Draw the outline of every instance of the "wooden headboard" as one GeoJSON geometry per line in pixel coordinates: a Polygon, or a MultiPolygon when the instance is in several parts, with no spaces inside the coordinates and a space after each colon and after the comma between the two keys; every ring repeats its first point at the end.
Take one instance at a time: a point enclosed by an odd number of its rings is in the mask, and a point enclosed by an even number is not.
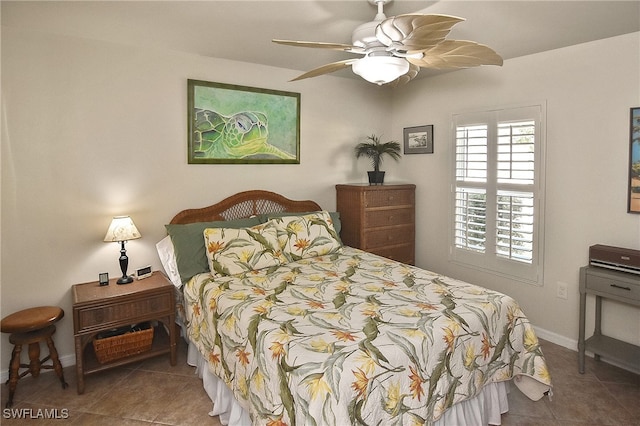
{"type": "Polygon", "coordinates": [[[179,212],[170,222],[170,224],[185,224],[199,222],[231,220],[250,217],[256,215],[263,214],[289,212],[301,213],[322,210],[320,206],[313,201],[309,200],[298,201],[289,199],[279,194],[273,192],[261,190],[251,190],[235,194],[217,203],[207,207],[195,209],[189,209],[179,212]]]}

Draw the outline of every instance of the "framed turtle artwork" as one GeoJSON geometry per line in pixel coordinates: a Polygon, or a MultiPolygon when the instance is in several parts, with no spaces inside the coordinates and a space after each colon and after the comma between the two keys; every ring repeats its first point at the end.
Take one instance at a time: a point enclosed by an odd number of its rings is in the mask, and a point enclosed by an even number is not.
{"type": "Polygon", "coordinates": [[[300,94],[296,93],[188,79],[188,164],[300,164],[300,94]]]}

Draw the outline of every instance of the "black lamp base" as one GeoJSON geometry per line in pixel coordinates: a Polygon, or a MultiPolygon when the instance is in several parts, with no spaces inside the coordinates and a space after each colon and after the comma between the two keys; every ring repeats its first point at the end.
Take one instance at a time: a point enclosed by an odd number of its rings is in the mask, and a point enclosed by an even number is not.
{"type": "Polygon", "coordinates": [[[132,276],[123,276],[116,281],[117,284],[128,284],[133,282],[134,280],[132,276]]]}
{"type": "Polygon", "coordinates": [[[117,284],[128,284],[133,282],[133,277],[127,275],[128,262],[128,258],[126,254],[125,245],[125,241],[121,241],[121,249],[120,251],[121,255],[119,259],[119,262],[122,274],[123,274],[121,278],[116,281],[117,284]]]}

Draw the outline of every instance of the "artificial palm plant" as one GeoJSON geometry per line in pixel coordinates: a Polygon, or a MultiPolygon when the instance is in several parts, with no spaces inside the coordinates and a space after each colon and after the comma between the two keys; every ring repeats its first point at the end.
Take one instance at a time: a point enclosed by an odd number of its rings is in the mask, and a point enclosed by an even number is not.
{"type": "Polygon", "coordinates": [[[382,164],[384,156],[387,155],[397,161],[400,159],[401,145],[396,141],[381,142],[379,137],[374,134],[367,137],[367,141],[365,142],[358,143],[355,148],[356,159],[362,157],[360,156],[368,157],[370,160],[374,170],[368,172],[370,184],[382,184],[384,179],[384,171],[380,171],[380,165],[382,164]]]}

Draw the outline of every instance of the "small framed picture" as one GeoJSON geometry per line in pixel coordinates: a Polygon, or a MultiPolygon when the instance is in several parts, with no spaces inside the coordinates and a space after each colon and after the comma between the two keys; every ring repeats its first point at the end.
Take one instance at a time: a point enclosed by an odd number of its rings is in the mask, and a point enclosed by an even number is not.
{"type": "Polygon", "coordinates": [[[100,286],[104,286],[109,285],[109,278],[108,273],[99,273],[99,284],[100,286]]]}
{"type": "Polygon", "coordinates": [[[417,154],[434,153],[433,131],[433,125],[424,125],[422,126],[417,126],[404,128],[404,154],[417,154]]]}

